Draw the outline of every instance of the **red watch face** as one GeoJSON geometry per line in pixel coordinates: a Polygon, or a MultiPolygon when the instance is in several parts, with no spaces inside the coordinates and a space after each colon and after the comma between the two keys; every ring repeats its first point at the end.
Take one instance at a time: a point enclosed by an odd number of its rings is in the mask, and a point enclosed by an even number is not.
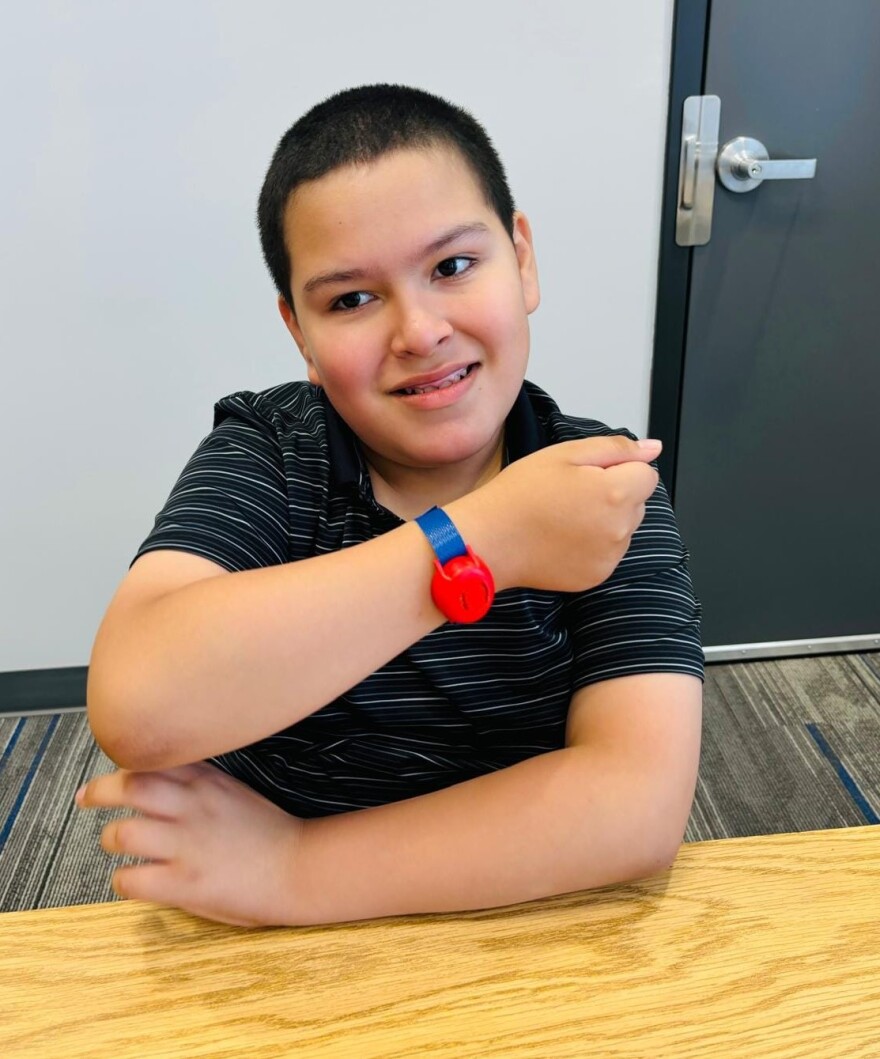
{"type": "Polygon", "coordinates": [[[451,621],[463,623],[475,622],[487,613],[494,599],[494,582],[489,570],[481,560],[468,548],[468,554],[454,558],[443,567],[436,561],[431,590],[435,604],[451,621]]]}

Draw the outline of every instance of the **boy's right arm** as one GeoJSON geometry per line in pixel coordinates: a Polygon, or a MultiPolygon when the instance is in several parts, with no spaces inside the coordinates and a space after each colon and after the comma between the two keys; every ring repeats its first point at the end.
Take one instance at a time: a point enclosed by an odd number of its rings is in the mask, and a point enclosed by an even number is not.
{"type": "MultiPolygon", "coordinates": [[[[411,522],[365,543],[332,554],[231,574],[204,559],[178,552],[150,552],[137,561],[109,607],[96,637],[89,668],[87,713],[96,741],[120,767],[136,771],[159,770],[229,752],[285,729],[341,695],[445,621],[429,596],[434,554],[420,527],[411,522]]],[[[625,553],[659,477],[646,463],[657,457],[623,436],[614,436],[557,444],[516,462],[480,489],[444,506],[465,539],[492,569],[498,591],[521,585],[559,591],[582,591],[606,580],[625,553]]]]}

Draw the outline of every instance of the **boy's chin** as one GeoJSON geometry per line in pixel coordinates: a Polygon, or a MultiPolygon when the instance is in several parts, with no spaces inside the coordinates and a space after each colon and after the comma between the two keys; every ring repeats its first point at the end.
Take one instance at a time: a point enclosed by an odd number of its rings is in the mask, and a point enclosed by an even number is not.
{"type": "Polygon", "coordinates": [[[404,447],[411,451],[417,451],[427,459],[453,463],[468,459],[478,454],[498,440],[499,430],[503,429],[503,423],[471,422],[447,423],[442,430],[413,431],[402,438],[404,447]]]}
{"type": "Polygon", "coordinates": [[[461,440],[453,444],[427,447],[416,453],[409,453],[410,466],[428,471],[450,469],[454,467],[489,459],[496,448],[492,438],[480,438],[469,442],[461,440]]]}

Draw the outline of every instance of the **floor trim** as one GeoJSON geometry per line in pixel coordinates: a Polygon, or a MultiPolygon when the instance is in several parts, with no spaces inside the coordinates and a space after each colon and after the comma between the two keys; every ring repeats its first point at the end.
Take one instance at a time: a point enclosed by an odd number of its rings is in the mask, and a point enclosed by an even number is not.
{"type": "Polygon", "coordinates": [[[768,659],[841,653],[865,653],[880,650],[880,633],[864,635],[770,642],[753,644],[726,645],[704,648],[704,656],[707,664],[755,659],[768,659]]]}
{"type": "Polygon", "coordinates": [[[0,716],[26,714],[41,712],[60,712],[69,708],[85,708],[88,666],[33,670],[25,670],[0,673],[0,716]]]}

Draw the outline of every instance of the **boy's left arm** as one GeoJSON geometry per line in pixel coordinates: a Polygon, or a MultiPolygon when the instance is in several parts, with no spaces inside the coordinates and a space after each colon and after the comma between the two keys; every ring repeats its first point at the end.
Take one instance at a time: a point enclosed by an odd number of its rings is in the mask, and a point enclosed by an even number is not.
{"type": "Polygon", "coordinates": [[[692,806],[700,754],[702,683],[696,675],[653,673],[614,678],[582,688],[571,699],[565,747],[436,792],[374,808],[305,821],[290,891],[290,923],[304,925],[417,913],[460,911],[501,906],[636,879],[667,868],[677,855],[692,806]]]}

